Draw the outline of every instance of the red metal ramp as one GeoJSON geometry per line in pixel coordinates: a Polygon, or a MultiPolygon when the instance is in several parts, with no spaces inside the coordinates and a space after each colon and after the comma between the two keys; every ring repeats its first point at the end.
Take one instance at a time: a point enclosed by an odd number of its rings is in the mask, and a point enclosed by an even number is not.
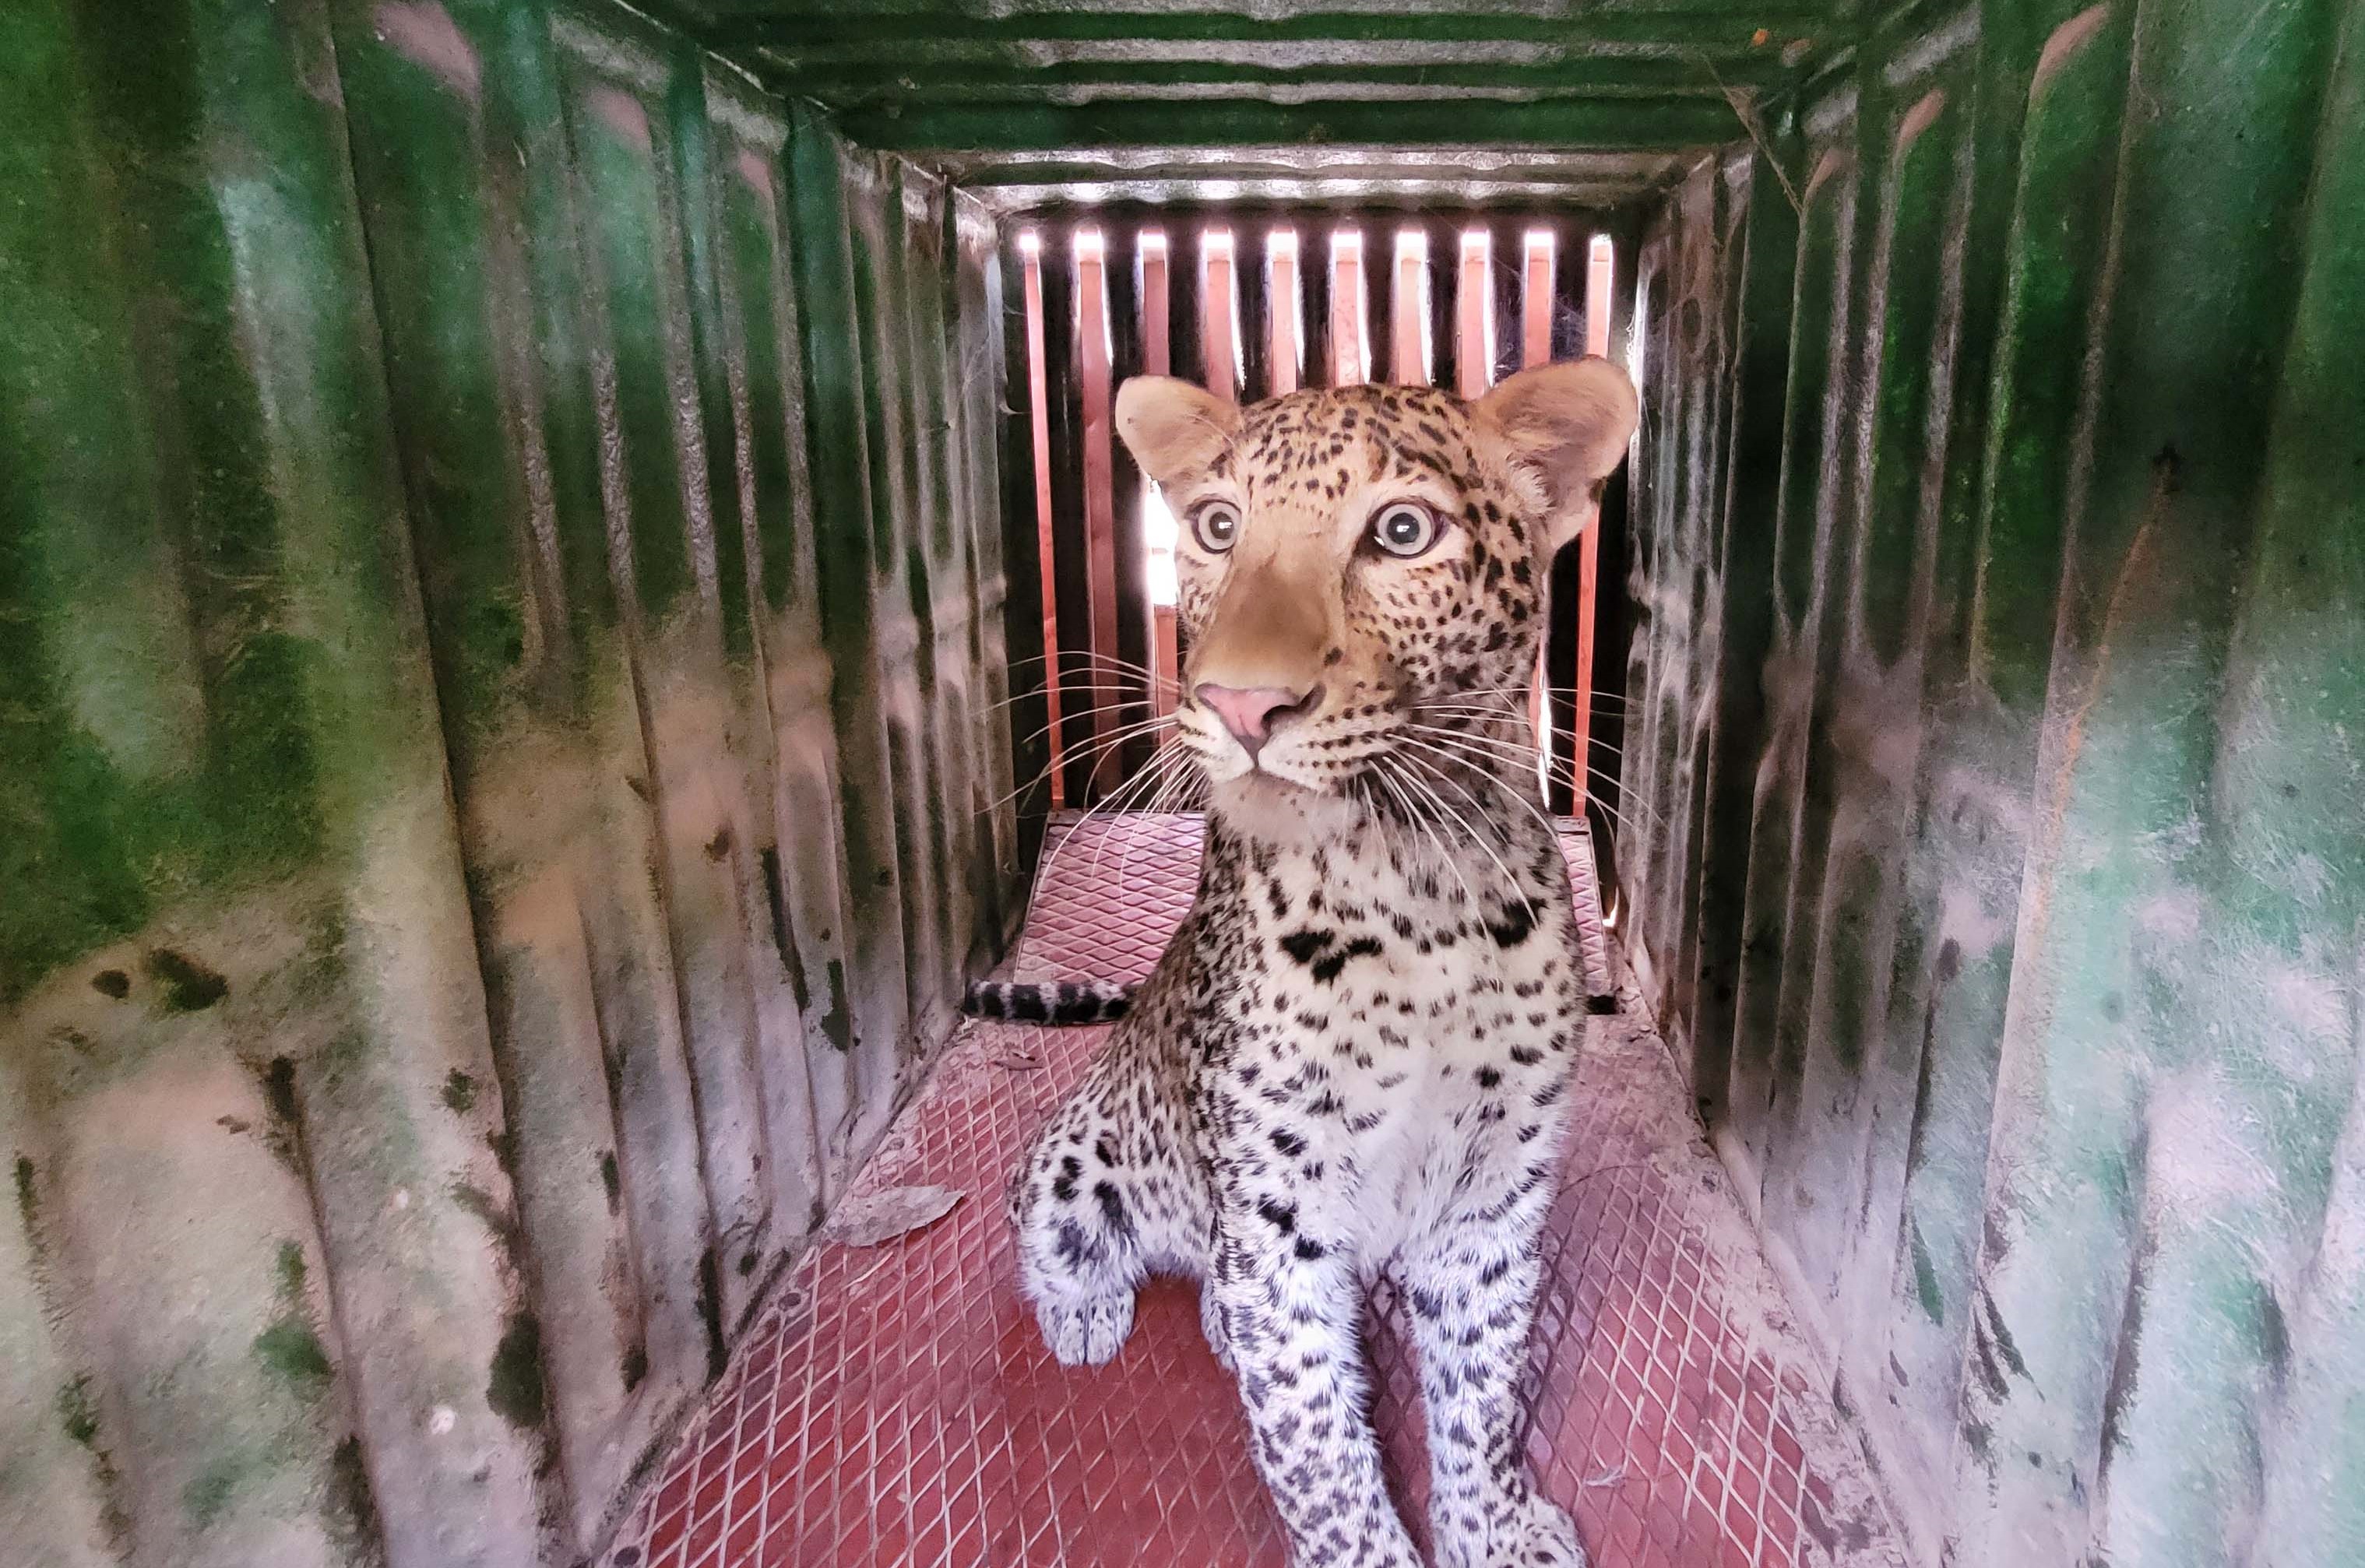
{"type": "MultiPolygon", "coordinates": [[[[1178,1564],[1283,1568],[1279,1528],[1251,1467],[1235,1392],[1201,1338],[1194,1285],[1164,1281],[1145,1291],[1133,1336],[1111,1366],[1070,1371],[1052,1362],[1017,1294],[1002,1189],[1025,1139],[1080,1074],[1105,1031],[970,1025],[869,1169],[861,1191],[923,1183],[957,1188],[964,1198],[935,1225],[878,1246],[816,1248],[747,1336],[710,1404],[616,1535],[610,1568],[1149,1568],[1178,1564]]],[[[1744,1221],[1689,1114],[1686,1093],[1646,1022],[1631,1014],[1597,1018],[1580,1069],[1568,1164],[1545,1242],[1552,1265],[1529,1372],[1531,1463],[1544,1491],[1571,1509],[1598,1568],[1892,1562],[1886,1521],[1784,1316],[1744,1221]]],[[[1014,973],[1126,978],[1145,972],[1190,901],[1200,844],[1195,818],[1130,815],[1055,831],[1014,973]]],[[[1416,1381],[1385,1284],[1373,1300],[1374,1407],[1407,1518],[1418,1527],[1424,1476],[1416,1381]]],[[[1582,834],[1570,835],[1583,887],[1582,834]]]]}

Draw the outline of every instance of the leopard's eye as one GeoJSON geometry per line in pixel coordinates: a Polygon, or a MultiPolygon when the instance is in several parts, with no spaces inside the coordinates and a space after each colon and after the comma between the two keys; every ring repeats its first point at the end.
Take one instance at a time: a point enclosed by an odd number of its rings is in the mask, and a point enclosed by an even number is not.
{"type": "Polygon", "coordinates": [[[1417,557],[1433,547],[1444,530],[1434,513],[1426,507],[1411,502],[1394,502],[1374,516],[1371,535],[1373,544],[1390,555],[1404,558],[1417,557]]]}
{"type": "Polygon", "coordinates": [[[1202,549],[1211,554],[1222,554],[1232,548],[1239,533],[1239,519],[1238,511],[1227,503],[1216,501],[1203,506],[1194,512],[1191,519],[1194,538],[1202,549]]]}

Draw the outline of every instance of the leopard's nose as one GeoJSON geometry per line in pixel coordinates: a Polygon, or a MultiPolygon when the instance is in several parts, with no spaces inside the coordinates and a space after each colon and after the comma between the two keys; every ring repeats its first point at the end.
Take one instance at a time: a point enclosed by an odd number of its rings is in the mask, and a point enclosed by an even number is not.
{"type": "Polygon", "coordinates": [[[1313,711],[1322,697],[1322,688],[1318,685],[1305,692],[1272,687],[1237,688],[1202,682],[1194,688],[1195,698],[1214,713],[1254,761],[1263,745],[1281,725],[1313,711]]]}

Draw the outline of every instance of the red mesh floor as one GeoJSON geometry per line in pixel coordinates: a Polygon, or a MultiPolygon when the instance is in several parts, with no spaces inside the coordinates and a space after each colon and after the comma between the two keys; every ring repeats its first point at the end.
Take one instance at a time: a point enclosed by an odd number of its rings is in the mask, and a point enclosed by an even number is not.
{"type": "MultiPolygon", "coordinates": [[[[1109,1367],[1069,1371],[1051,1361],[1016,1293],[1002,1190],[1024,1140],[1075,1080],[1105,1031],[970,1025],[865,1173],[865,1190],[920,1182],[958,1188],[964,1201],[930,1226],[874,1247],[819,1246],[758,1317],[704,1411],[616,1534],[610,1568],[852,1568],[1282,1567],[1279,1528],[1252,1469],[1234,1390],[1201,1338],[1194,1285],[1162,1281],[1145,1291],[1132,1338],[1109,1367]]],[[[1899,1560],[1854,1448],[1841,1433],[1662,1047],[1630,1013],[1597,1019],[1580,1068],[1568,1164],[1544,1244],[1552,1265],[1530,1359],[1529,1454],[1542,1490],[1571,1510],[1597,1568],[1889,1563],[1899,1560]]],[[[1134,815],[1055,834],[1013,976],[1127,978],[1146,972],[1190,901],[1200,844],[1196,819],[1134,815]]],[[[1398,1305],[1384,1282],[1373,1298],[1374,1411],[1407,1518],[1418,1531],[1424,1482],[1416,1377],[1395,1327],[1398,1305]]],[[[1581,885],[1591,872],[1581,833],[1567,840],[1581,885]]]]}

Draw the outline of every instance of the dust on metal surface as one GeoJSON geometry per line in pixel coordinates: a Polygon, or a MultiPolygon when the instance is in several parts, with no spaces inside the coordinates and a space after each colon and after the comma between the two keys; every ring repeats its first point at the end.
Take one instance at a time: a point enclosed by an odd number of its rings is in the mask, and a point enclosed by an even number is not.
{"type": "Polygon", "coordinates": [[[1646,629],[1633,650],[1627,863],[1652,993],[1799,1305],[1821,1336],[1924,1561],[2334,1563],[2365,1554],[2360,1375],[2359,930],[2365,916],[2365,526],[2357,502],[2361,383],[2330,369],[2365,309],[2355,142],[2365,101],[2356,8],[2306,4],[2229,12],[2154,4],[1977,7],[1871,38],[1767,145],[1701,165],[1666,204],[1648,249],[1647,409],[1631,589],[1646,629]]]}
{"type": "Polygon", "coordinates": [[[1209,148],[1255,142],[1512,145],[1642,150],[1721,144],[1736,132],[1728,94],[1770,93],[1855,41],[1866,9],[1848,0],[1765,5],[1712,0],[1678,6],[1383,3],[1119,6],[1053,3],[992,6],[927,0],[823,6],[801,0],[680,0],[672,9],[701,38],[739,53],[772,84],[826,103],[856,140],[870,145],[974,152],[1085,147],[1209,148]]]}
{"type": "Polygon", "coordinates": [[[12,9],[0,28],[28,133],[11,140],[0,286],[0,633],[12,689],[0,728],[0,1136],[17,1200],[0,1243],[0,1533],[12,1562],[512,1563],[577,1557],[716,1370],[766,1282],[807,1236],[943,1043],[960,972],[996,955],[1017,855],[1002,717],[996,255],[991,218],[933,174],[846,146],[826,124],[620,7],[390,4],[12,9]]]}
{"type": "MultiPolygon", "coordinates": [[[[865,1564],[1217,1563],[1280,1568],[1282,1532],[1250,1459],[1236,1389],[1206,1349],[1190,1282],[1153,1281],[1122,1355],[1105,1369],[1062,1368],[1051,1359],[1014,1284],[1011,1238],[998,1200],[1013,1159],[1102,1044],[1106,1031],[972,1025],[861,1180],[864,1193],[929,1194],[936,1223],[877,1244],[818,1248],[745,1341],[713,1397],[617,1534],[603,1568],[685,1568],[708,1562],[865,1564]]],[[[1707,1562],[1889,1568],[1899,1561],[1892,1531],[1695,1123],[1663,1046],[1632,1011],[1592,1021],[1572,1098],[1576,1118],[1544,1248],[1547,1275],[1524,1384],[1526,1462],[1544,1493],[1570,1508],[1596,1561],[1608,1568],[1686,1568],[1707,1562]]],[[[1133,980],[1147,974],[1190,903],[1199,870],[1201,824],[1190,816],[1128,813],[1056,822],[1014,971],[1133,980]]],[[[1384,1282],[1372,1297],[1373,1411],[1392,1490],[1419,1531],[1428,1477],[1405,1301],[1384,1282]]],[[[1585,834],[1563,829],[1583,930],[1599,933],[1585,834]]]]}
{"type": "Polygon", "coordinates": [[[2358,1090],[2365,575],[2355,344],[2365,332],[2365,15],[2330,0],[1940,6],[1171,6],[677,0],[664,28],[600,1],[316,0],[117,8],[40,0],[0,12],[0,61],[21,113],[0,162],[0,1141],[18,1201],[0,1244],[0,1535],[39,1560],[459,1563],[580,1551],[941,1042],[958,975],[996,950],[1037,824],[996,802],[1042,758],[994,706],[1032,681],[1042,610],[1003,389],[1010,316],[995,207],[1217,193],[1283,206],[1608,204],[1621,243],[1647,219],[1634,350],[1649,400],[1631,543],[1625,845],[1634,937],[1656,1007],[1924,1559],[2332,1564],[2365,1555],[2365,1107],[2358,1090]]]}

